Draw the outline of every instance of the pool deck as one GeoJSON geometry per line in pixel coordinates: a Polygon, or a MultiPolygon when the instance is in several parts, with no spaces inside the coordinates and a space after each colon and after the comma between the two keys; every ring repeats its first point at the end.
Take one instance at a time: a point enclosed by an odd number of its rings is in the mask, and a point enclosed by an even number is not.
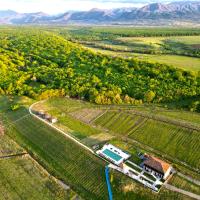
{"type": "Polygon", "coordinates": [[[124,162],[126,160],[131,157],[131,155],[114,146],[110,144],[105,144],[107,145],[104,145],[102,149],[97,151],[96,153],[102,157],[103,157],[109,161],[110,162],[118,166],[124,162]]]}

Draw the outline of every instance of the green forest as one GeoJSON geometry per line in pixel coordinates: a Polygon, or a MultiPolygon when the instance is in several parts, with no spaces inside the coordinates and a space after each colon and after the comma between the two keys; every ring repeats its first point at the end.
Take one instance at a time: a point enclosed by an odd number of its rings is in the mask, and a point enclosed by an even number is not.
{"type": "MultiPolygon", "coordinates": [[[[155,63],[132,58],[123,58],[105,55],[88,50],[79,44],[70,41],[70,33],[67,37],[60,32],[61,28],[57,30],[50,30],[48,28],[39,28],[23,27],[19,28],[9,27],[0,29],[0,95],[23,95],[38,99],[42,99],[54,96],[68,96],[89,101],[98,104],[139,104],[148,103],[171,104],[181,105],[184,107],[193,111],[200,111],[200,104],[199,100],[200,92],[200,73],[196,73],[172,67],[165,64],[155,63]]],[[[188,34],[193,35],[200,34],[200,31],[191,30],[188,34]]],[[[186,33],[176,33],[179,34],[186,35],[186,33]]]]}

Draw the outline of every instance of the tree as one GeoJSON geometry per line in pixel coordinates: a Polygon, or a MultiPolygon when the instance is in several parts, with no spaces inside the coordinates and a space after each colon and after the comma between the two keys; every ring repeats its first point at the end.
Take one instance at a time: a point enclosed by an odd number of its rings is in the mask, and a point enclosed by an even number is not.
{"type": "Polygon", "coordinates": [[[148,91],[145,95],[145,100],[149,103],[153,101],[156,95],[153,91],[148,91]]]}

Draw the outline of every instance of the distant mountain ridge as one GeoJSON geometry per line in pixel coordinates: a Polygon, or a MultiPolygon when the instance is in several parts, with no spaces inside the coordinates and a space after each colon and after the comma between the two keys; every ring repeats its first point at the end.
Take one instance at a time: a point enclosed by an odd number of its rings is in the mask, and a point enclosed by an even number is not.
{"type": "Polygon", "coordinates": [[[160,20],[173,20],[194,21],[198,23],[200,22],[200,2],[175,2],[167,4],[155,3],[149,4],[141,8],[121,8],[108,10],[94,9],[87,11],[67,12],[60,15],[54,16],[49,15],[41,12],[35,13],[18,13],[14,11],[9,10],[5,11],[0,11],[0,23],[3,24],[71,24],[75,23],[86,24],[101,24],[124,23],[133,23],[139,21],[149,21],[149,20],[157,22],[160,20]]]}

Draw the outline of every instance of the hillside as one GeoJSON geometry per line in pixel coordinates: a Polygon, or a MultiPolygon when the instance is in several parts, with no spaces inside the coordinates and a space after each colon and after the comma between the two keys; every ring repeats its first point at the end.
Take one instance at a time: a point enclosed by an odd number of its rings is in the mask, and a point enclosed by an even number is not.
{"type": "MultiPolygon", "coordinates": [[[[89,51],[78,45],[67,41],[61,37],[54,34],[39,30],[33,32],[31,28],[17,30],[13,28],[12,30],[1,30],[0,51],[1,51],[0,62],[2,78],[0,81],[0,94],[17,95],[25,95],[35,98],[46,98],[50,96],[61,96],[68,95],[72,97],[84,99],[99,104],[119,104],[123,103],[134,104],[142,104],[143,102],[166,103],[183,102],[181,101],[186,100],[188,108],[198,97],[200,93],[200,79],[198,74],[187,71],[176,69],[167,65],[156,63],[150,63],[146,61],[140,61],[136,59],[131,59],[115,58],[99,54],[89,51]]],[[[195,109],[199,109],[197,103],[195,109]]]]}

